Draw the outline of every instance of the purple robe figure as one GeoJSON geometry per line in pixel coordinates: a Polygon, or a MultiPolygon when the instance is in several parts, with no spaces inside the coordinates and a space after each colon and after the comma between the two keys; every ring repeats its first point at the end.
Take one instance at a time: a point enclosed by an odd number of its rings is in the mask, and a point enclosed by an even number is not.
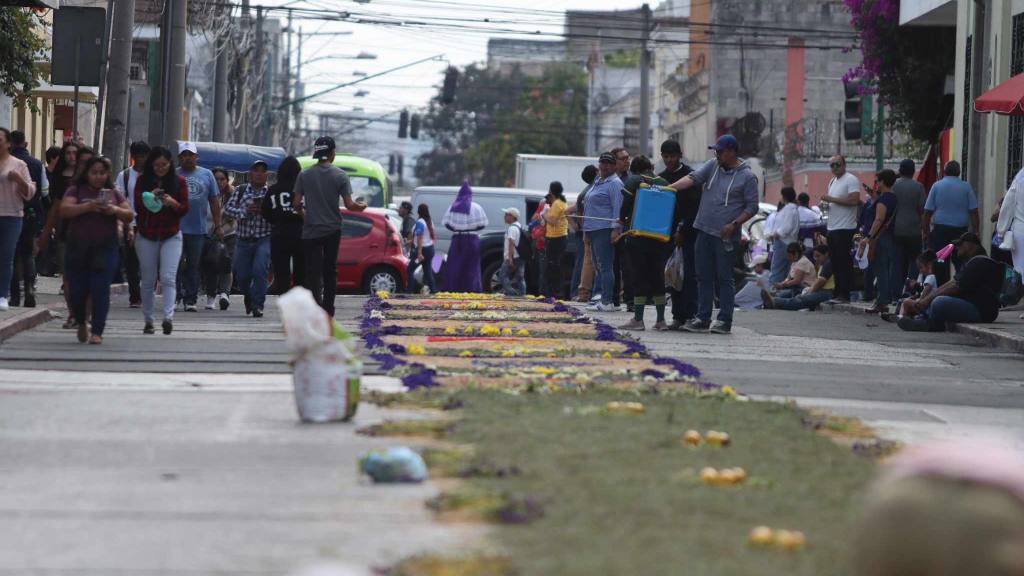
{"type": "Polygon", "coordinates": [[[479,231],[487,227],[488,221],[486,214],[480,205],[472,201],[472,191],[468,181],[464,181],[455,200],[446,213],[443,219],[443,225],[453,233],[447,257],[444,279],[444,290],[451,292],[482,292],[479,231]]]}

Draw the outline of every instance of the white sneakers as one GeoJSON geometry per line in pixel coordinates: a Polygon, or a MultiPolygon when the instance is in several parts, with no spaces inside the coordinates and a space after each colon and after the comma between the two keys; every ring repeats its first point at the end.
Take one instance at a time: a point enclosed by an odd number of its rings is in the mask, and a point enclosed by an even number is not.
{"type": "Polygon", "coordinates": [[[599,302],[590,304],[585,309],[589,311],[608,312],[619,311],[619,307],[618,307],[611,303],[605,304],[599,302]]]}
{"type": "Polygon", "coordinates": [[[0,311],[8,311],[9,309],[9,303],[8,298],[0,298],[0,311]]]}
{"type": "Polygon", "coordinates": [[[208,310],[214,310],[218,297],[214,296],[207,296],[206,300],[205,309],[208,310]]]}
{"type": "Polygon", "coordinates": [[[217,300],[219,301],[219,308],[223,311],[227,310],[230,304],[230,300],[228,294],[222,293],[217,296],[217,300]]]}

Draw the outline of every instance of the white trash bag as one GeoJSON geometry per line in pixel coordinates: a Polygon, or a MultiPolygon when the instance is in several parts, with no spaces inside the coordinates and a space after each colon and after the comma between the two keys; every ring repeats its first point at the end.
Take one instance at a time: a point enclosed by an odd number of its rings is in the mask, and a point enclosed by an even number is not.
{"type": "Polygon", "coordinates": [[[343,421],[354,417],[358,404],[363,364],[357,356],[357,340],[339,327],[314,300],[310,291],[298,286],[278,299],[286,336],[286,345],[292,354],[294,395],[299,416],[303,421],[318,422],[343,421]]]}

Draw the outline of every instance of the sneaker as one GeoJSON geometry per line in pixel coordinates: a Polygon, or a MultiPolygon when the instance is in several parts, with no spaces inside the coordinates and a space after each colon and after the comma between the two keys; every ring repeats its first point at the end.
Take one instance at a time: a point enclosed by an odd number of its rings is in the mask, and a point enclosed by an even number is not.
{"type": "Polygon", "coordinates": [[[767,290],[761,289],[762,309],[774,309],[774,300],[770,293],[767,290]]]}
{"type": "Polygon", "coordinates": [[[21,306],[21,302],[20,297],[11,296],[8,301],[8,306],[11,307],[19,307],[21,306]]]}
{"type": "Polygon", "coordinates": [[[620,307],[613,304],[603,304],[599,303],[596,308],[596,311],[603,312],[616,312],[620,311],[620,307]]]}
{"type": "Polygon", "coordinates": [[[847,299],[838,298],[834,298],[827,301],[827,303],[831,305],[842,304],[849,304],[851,300],[847,299]]]}
{"type": "Polygon", "coordinates": [[[599,292],[598,294],[592,295],[590,299],[591,304],[592,303],[597,303],[601,301],[602,296],[599,292]]]}
{"type": "Polygon", "coordinates": [[[173,322],[169,319],[165,319],[162,323],[162,330],[165,335],[170,335],[173,330],[173,322]]]}
{"type": "Polygon", "coordinates": [[[154,326],[152,322],[146,321],[148,322],[145,322],[143,330],[143,334],[154,334],[155,332],[154,326]]]}
{"type": "Polygon", "coordinates": [[[222,293],[218,296],[219,304],[220,311],[224,311],[228,309],[230,305],[230,300],[228,294],[222,293]]]}
{"type": "Polygon", "coordinates": [[[707,322],[702,321],[696,318],[693,318],[685,323],[682,327],[682,331],[693,333],[704,333],[708,332],[710,324],[707,322]]]}
{"type": "Polygon", "coordinates": [[[216,299],[217,300],[215,296],[207,296],[205,307],[206,310],[215,310],[216,299]]]}
{"type": "Polygon", "coordinates": [[[929,328],[927,320],[923,318],[914,318],[909,316],[905,316],[896,321],[899,328],[905,331],[924,332],[929,331],[929,328]]]}
{"type": "Polygon", "coordinates": [[[659,331],[669,331],[670,329],[669,325],[666,322],[662,321],[658,321],[654,326],[654,330],[659,331]]]}
{"type": "Polygon", "coordinates": [[[9,310],[10,306],[7,298],[0,298],[0,311],[5,311],[9,310]]]}
{"type": "Polygon", "coordinates": [[[63,324],[62,327],[64,329],[71,329],[76,328],[77,324],[75,320],[72,316],[69,316],[63,324]]]}
{"type": "Polygon", "coordinates": [[[252,311],[252,317],[255,318],[259,318],[263,317],[263,310],[259,308],[254,308],[252,311]]]}
{"type": "Polygon", "coordinates": [[[32,308],[36,307],[36,299],[34,294],[27,294],[24,299],[24,306],[27,308],[32,308]]]}
{"type": "Polygon", "coordinates": [[[673,320],[667,327],[668,330],[673,331],[677,331],[682,330],[686,322],[687,321],[681,320],[673,320]]]}
{"type": "Polygon", "coordinates": [[[643,321],[632,319],[626,323],[619,326],[619,329],[625,330],[636,331],[645,331],[645,325],[643,321]]]}
{"type": "Polygon", "coordinates": [[[141,301],[134,301],[130,302],[129,306],[134,309],[141,308],[142,304],[141,301]]]}
{"type": "Polygon", "coordinates": [[[600,306],[600,302],[592,302],[584,308],[588,311],[597,311],[599,306],[600,306]]]}
{"type": "Polygon", "coordinates": [[[191,304],[185,304],[184,307],[184,311],[187,312],[197,312],[198,310],[197,305],[193,303],[191,304]]]}
{"type": "Polygon", "coordinates": [[[725,323],[721,321],[715,321],[710,327],[709,332],[715,334],[730,334],[731,330],[731,325],[725,323]]]}

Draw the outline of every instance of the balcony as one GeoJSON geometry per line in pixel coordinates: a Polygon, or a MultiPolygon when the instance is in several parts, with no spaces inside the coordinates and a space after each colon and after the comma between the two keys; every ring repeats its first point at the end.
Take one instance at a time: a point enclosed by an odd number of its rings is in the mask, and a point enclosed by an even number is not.
{"type": "Polygon", "coordinates": [[[957,0],[901,0],[900,7],[899,21],[901,26],[956,26],[957,12],[957,0]]]}

